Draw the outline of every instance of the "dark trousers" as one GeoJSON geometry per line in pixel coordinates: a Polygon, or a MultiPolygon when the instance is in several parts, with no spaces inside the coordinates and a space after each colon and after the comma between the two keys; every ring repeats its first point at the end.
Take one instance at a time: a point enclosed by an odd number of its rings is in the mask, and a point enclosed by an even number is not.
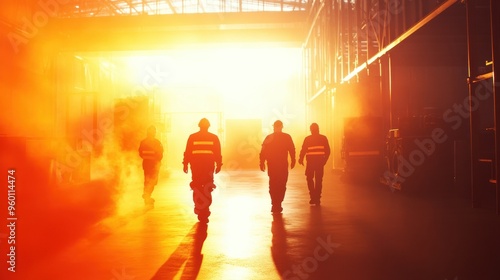
{"type": "Polygon", "coordinates": [[[201,217],[205,218],[209,217],[211,213],[209,208],[212,203],[212,192],[215,187],[214,183],[214,171],[215,169],[214,162],[206,162],[202,163],[191,163],[192,182],[189,184],[193,191],[194,213],[201,217]]]}
{"type": "Polygon", "coordinates": [[[307,162],[307,164],[305,173],[308,187],[311,200],[318,201],[320,200],[322,191],[322,182],[324,171],[324,166],[323,161],[316,161],[312,160],[307,162]]]}
{"type": "Polygon", "coordinates": [[[158,182],[158,176],[160,167],[160,163],[158,161],[157,163],[143,164],[144,176],[144,182],[143,197],[146,201],[151,199],[151,195],[154,189],[158,182]]]}
{"type": "Polygon", "coordinates": [[[269,186],[269,191],[273,207],[280,207],[284,199],[286,190],[286,185],[288,177],[288,163],[283,164],[268,164],[269,186]]]}

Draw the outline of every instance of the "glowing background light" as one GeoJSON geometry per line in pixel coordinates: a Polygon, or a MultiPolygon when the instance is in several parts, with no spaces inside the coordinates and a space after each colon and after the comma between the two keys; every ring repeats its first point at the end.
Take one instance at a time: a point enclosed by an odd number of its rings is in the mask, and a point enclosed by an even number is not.
{"type": "Polygon", "coordinates": [[[277,113],[285,109],[299,116],[304,110],[304,104],[299,105],[304,93],[301,87],[300,69],[302,56],[300,49],[288,48],[269,48],[217,46],[205,48],[176,49],[159,52],[140,52],[112,53],[109,58],[115,65],[115,88],[114,93],[115,97],[147,95],[158,111],[154,114],[167,117],[169,130],[166,138],[169,161],[180,162],[185,143],[184,138],[198,129],[197,124],[200,118],[207,117],[211,123],[211,132],[218,134],[224,142],[224,123],[226,119],[261,119],[265,128],[271,117],[278,118],[277,113]],[[171,137],[173,132],[184,137],[171,137]]]}

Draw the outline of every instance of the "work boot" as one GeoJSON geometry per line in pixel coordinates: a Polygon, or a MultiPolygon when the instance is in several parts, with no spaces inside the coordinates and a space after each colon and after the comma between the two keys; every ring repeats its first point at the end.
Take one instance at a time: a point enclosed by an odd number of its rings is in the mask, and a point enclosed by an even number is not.
{"type": "Polygon", "coordinates": [[[319,206],[321,204],[320,199],[311,199],[309,202],[310,205],[315,205],[319,206]]]}

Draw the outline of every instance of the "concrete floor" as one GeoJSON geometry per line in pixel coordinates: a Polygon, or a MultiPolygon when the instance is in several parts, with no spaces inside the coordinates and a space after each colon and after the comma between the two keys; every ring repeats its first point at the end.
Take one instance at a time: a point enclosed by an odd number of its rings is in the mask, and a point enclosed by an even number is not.
{"type": "Polygon", "coordinates": [[[103,279],[107,280],[146,279],[342,279],[350,280],[361,279],[500,279],[500,218],[492,210],[472,209],[466,199],[451,195],[411,195],[392,192],[381,184],[354,184],[343,181],[340,175],[332,172],[325,174],[322,206],[310,206],[303,167],[299,166],[290,173],[283,214],[276,216],[271,215],[266,173],[258,171],[242,171],[222,172],[218,175],[211,218],[207,227],[200,225],[192,211],[191,192],[188,187],[190,176],[176,171],[160,181],[154,192],[156,207],[148,211],[143,208],[139,192],[131,192],[114,214],[102,219],[87,230],[84,235],[58,250],[57,254],[47,254],[26,266],[20,262],[17,273],[9,273],[6,279],[103,279]]]}

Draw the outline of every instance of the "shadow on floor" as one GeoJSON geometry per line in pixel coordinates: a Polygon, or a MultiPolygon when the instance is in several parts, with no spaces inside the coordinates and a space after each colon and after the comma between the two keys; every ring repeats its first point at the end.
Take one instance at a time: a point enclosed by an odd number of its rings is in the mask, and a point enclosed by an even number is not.
{"type": "Polygon", "coordinates": [[[286,230],[284,226],[284,221],[281,213],[279,214],[274,214],[272,223],[271,227],[272,237],[272,243],[271,250],[272,258],[274,262],[276,269],[281,277],[285,278],[292,274],[291,269],[293,264],[288,254],[287,238],[287,234],[286,230]]]}
{"type": "Polygon", "coordinates": [[[173,279],[179,272],[184,265],[180,279],[196,279],[200,270],[203,259],[203,254],[201,253],[204,242],[207,236],[207,232],[208,224],[196,223],[191,229],[190,231],[184,238],[176,249],[168,259],[158,270],[155,275],[151,278],[152,280],[167,279],[173,279]]]}

